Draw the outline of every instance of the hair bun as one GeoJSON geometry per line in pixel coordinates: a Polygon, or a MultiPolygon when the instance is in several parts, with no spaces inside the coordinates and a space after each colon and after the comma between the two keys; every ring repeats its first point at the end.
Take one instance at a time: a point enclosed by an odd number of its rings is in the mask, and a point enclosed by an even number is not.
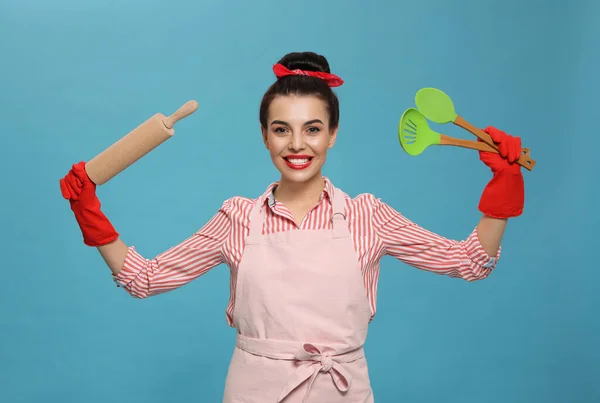
{"type": "Polygon", "coordinates": [[[277,78],[265,93],[261,101],[259,112],[260,125],[265,131],[269,126],[269,109],[271,104],[276,97],[293,95],[306,96],[313,96],[323,101],[329,115],[329,128],[338,128],[339,122],[339,102],[336,94],[332,91],[332,87],[342,86],[343,80],[339,77],[331,73],[329,63],[325,57],[314,52],[289,52],[273,65],[273,71],[277,78]],[[297,72],[293,70],[302,70],[302,72],[297,72]]]}
{"type": "Polygon", "coordinates": [[[323,56],[313,52],[293,52],[286,55],[278,62],[290,70],[300,69],[310,71],[331,73],[327,59],[323,56]]]}

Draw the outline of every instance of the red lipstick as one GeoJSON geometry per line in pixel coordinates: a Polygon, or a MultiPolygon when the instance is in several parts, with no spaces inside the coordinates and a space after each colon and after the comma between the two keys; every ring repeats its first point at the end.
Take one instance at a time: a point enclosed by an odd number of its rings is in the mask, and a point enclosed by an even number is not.
{"type": "Polygon", "coordinates": [[[313,157],[308,155],[288,155],[283,158],[284,160],[289,167],[293,169],[300,170],[305,169],[310,166],[312,161],[313,157]]]}

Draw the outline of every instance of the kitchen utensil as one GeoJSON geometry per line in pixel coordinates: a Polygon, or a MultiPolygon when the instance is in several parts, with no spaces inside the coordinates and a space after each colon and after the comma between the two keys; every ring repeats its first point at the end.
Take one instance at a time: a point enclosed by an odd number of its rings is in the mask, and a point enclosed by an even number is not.
{"type": "Polygon", "coordinates": [[[419,155],[428,147],[434,145],[449,145],[462,147],[482,151],[486,151],[498,153],[498,150],[482,142],[455,138],[442,134],[438,133],[430,128],[424,115],[418,110],[414,108],[409,108],[402,114],[398,128],[398,137],[401,145],[405,152],[413,156],[419,155]]]}
{"type": "MultiPolygon", "coordinates": [[[[418,110],[422,112],[425,117],[433,122],[442,124],[449,123],[453,123],[467,130],[479,138],[484,142],[497,150],[498,148],[489,135],[482,130],[474,126],[468,122],[462,117],[456,113],[452,99],[441,90],[434,88],[422,88],[416,93],[415,102],[418,110]]],[[[530,157],[530,150],[527,148],[522,148],[522,154],[517,161],[519,165],[531,171],[537,162],[530,157]]]]}
{"type": "Polygon", "coordinates": [[[92,181],[97,185],[102,185],[158,146],[173,136],[175,131],[173,127],[176,122],[188,116],[197,110],[199,104],[191,99],[169,117],[161,113],[157,113],[92,159],[86,165],[86,172],[92,181]]]}

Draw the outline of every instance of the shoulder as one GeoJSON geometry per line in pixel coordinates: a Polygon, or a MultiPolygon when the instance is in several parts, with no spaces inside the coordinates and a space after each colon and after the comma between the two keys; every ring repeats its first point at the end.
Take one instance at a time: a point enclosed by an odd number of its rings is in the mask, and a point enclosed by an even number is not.
{"type": "Polygon", "coordinates": [[[258,200],[258,198],[254,198],[245,196],[233,196],[223,201],[219,211],[224,214],[231,217],[242,217],[250,214],[253,207],[258,200]]]}
{"type": "Polygon", "coordinates": [[[232,230],[235,234],[238,228],[246,227],[249,220],[252,209],[257,199],[240,196],[235,196],[224,200],[209,222],[205,224],[202,228],[197,231],[197,235],[210,234],[213,238],[215,233],[222,235],[232,230]]]}
{"type": "Polygon", "coordinates": [[[254,204],[259,198],[253,198],[245,196],[233,196],[223,201],[220,209],[224,211],[229,212],[241,209],[254,204]]]}
{"type": "Polygon", "coordinates": [[[396,210],[385,202],[379,197],[371,193],[360,193],[355,196],[345,195],[347,214],[354,219],[362,220],[363,219],[379,221],[383,219],[387,220],[401,216],[401,213],[396,210]]]}
{"type": "Polygon", "coordinates": [[[262,198],[265,199],[272,190],[276,183],[271,183],[261,194],[255,197],[236,195],[224,200],[219,210],[220,213],[229,216],[230,218],[243,220],[248,219],[255,204],[262,198]]]}
{"type": "Polygon", "coordinates": [[[347,207],[353,208],[359,207],[378,208],[382,202],[381,203],[381,199],[370,193],[360,193],[354,196],[351,195],[342,190],[341,190],[346,195],[344,195],[347,207]]]}
{"type": "Polygon", "coordinates": [[[381,206],[381,200],[371,193],[360,193],[356,195],[351,195],[342,190],[341,190],[344,194],[346,215],[347,214],[350,219],[358,219],[360,220],[365,219],[370,220],[375,215],[376,215],[381,206]]]}

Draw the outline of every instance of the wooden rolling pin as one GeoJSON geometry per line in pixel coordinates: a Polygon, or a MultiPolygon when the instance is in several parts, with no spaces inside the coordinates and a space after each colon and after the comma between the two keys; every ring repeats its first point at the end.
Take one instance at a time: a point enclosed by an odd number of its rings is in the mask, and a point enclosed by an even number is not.
{"type": "Polygon", "coordinates": [[[199,104],[193,100],[187,102],[168,118],[160,112],[156,114],[86,163],[86,172],[92,181],[97,185],[101,185],[107,182],[135,162],[174,135],[174,123],[188,116],[197,110],[199,104]]]}

